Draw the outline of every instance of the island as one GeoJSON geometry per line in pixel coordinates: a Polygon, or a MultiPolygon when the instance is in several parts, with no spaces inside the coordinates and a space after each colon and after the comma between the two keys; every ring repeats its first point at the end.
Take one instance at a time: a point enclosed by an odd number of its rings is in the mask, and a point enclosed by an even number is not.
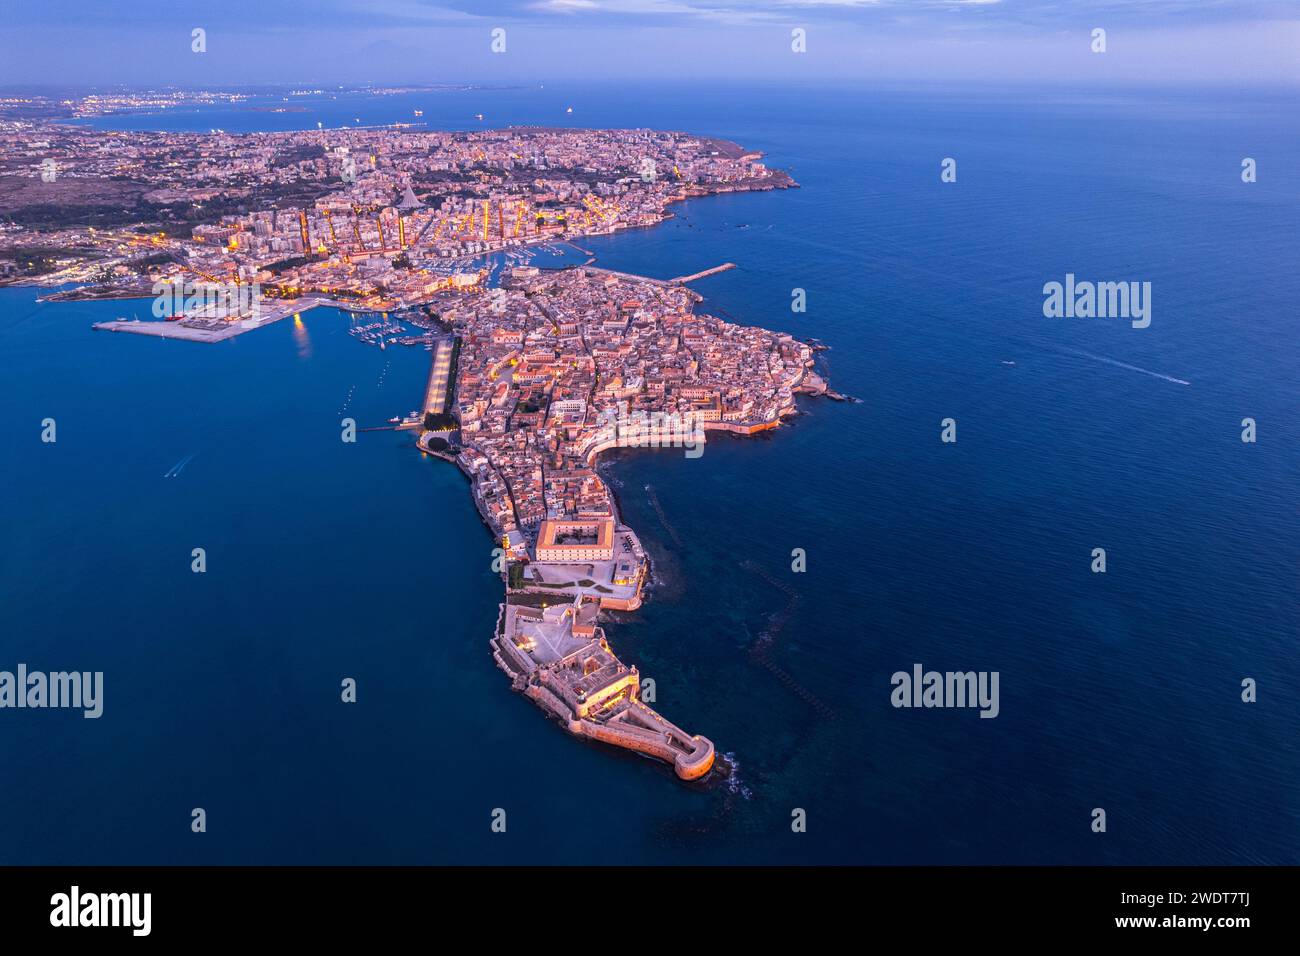
{"type": "MultiPolygon", "coordinates": [[[[599,622],[600,612],[636,610],[651,568],[636,532],[623,522],[597,458],[606,450],[626,447],[668,449],[698,459],[710,434],[750,435],[771,429],[796,412],[795,395],[826,392],[826,384],[814,371],[814,348],[792,337],[694,312],[700,297],[682,284],[588,267],[551,271],[516,266],[496,290],[435,296],[433,305],[456,339],[455,399],[436,386],[429,388],[420,447],[456,462],[470,479],[475,503],[498,543],[507,592],[491,642],[495,661],[518,689],[577,735],[624,747],[670,762],[683,780],[707,774],[715,757],[710,739],[683,731],[641,700],[639,671],[617,659],[599,622]]],[[[445,378],[435,357],[433,380],[445,378]]]]}

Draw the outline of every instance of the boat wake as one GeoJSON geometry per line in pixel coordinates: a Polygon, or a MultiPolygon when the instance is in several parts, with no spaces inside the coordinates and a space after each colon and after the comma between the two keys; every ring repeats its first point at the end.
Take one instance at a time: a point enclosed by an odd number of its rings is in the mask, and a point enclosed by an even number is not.
{"type": "Polygon", "coordinates": [[[163,475],[164,478],[173,478],[178,476],[184,468],[198,453],[192,453],[181,460],[163,475]]]}
{"type": "Polygon", "coordinates": [[[1125,363],[1081,350],[1065,347],[1060,347],[1060,351],[1079,356],[1120,368],[1137,372],[1180,385],[1189,386],[1191,382],[1137,366],[1125,363]]]}

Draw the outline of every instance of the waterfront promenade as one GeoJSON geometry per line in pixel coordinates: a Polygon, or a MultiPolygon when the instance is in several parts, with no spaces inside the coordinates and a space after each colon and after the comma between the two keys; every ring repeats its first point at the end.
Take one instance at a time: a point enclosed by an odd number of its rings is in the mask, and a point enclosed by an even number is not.
{"type": "Polygon", "coordinates": [[[448,336],[438,340],[435,346],[427,383],[423,409],[425,413],[440,414],[446,411],[448,388],[451,372],[451,359],[454,348],[454,339],[448,336]]]}

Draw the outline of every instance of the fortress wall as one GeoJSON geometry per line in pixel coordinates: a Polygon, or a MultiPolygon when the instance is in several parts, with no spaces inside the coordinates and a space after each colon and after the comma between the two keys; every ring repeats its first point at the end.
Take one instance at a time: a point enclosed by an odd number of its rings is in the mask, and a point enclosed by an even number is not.
{"type": "Polygon", "coordinates": [[[672,764],[678,776],[685,780],[697,779],[707,773],[713,765],[715,754],[712,742],[705,737],[684,738],[692,748],[689,753],[681,751],[670,742],[669,735],[645,729],[623,722],[614,722],[599,724],[586,720],[570,722],[571,731],[613,745],[636,751],[672,764]]]}
{"type": "Polygon", "coordinates": [[[527,675],[537,668],[535,663],[518,649],[508,637],[504,636],[494,640],[499,651],[509,662],[511,671],[517,674],[527,675]]]}
{"type": "Polygon", "coordinates": [[[599,605],[602,609],[606,609],[618,611],[630,611],[638,609],[643,604],[639,587],[637,593],[631,598],[627,599],[601,595],[599,605]]]}
{"type": "Polygon", "coordinates": [[[518,679],[520,675],[514,671],[503,657],[498,649],[495,640],[492,642],[493,650],[493,658],[499,668],[509,677],[513,680],[518,679]]]}
{"type": "Polygon", "coordinates": [[[537,685],[529,684],[525,691],[526,695],[567,724],[571,719],[572,715],[568,707],[563,704],[557,696],[547,689],[537,685]]]}
{"type": "Polygon", "coordinates": [[[692,738],[697,747],[692,755],[679,754],[674,763],[676,773],[681,778],[687,780],[697,779],[707,773],[713,765],[715,758],[714,744],[707,738],[692,738]]]}
{"type": "Polygon", "coordinates": [[[714,746],[708,738],[690,735],[658,714],[659,713],[639,700],[634,702],[625,713],[625,726],[646,726],[648,733],[662,734],[673,747],[675,755],[673,761],[679,777],[686,779],[694,779],[705,774],[712,767],[715,756],[714,746]]]}
{"type": "Polygon", "coordinates": [[[617,746],[637,751],[670,763],[675,763],[677,753],[665,740],[647,731],[633,732],[631,728],[621,727],[611,724],[598,724],[585,720],[578,722],[579,732],[584,736],[617,746]]]}
{"type": "Polygon", "coordinates": [[[742,424],[730,422],[704,422],[703,426],[706,431],[721,431],[733,434],[744,435],[751,435],[778,427],[779,420],[754,424],[742,424]]]}

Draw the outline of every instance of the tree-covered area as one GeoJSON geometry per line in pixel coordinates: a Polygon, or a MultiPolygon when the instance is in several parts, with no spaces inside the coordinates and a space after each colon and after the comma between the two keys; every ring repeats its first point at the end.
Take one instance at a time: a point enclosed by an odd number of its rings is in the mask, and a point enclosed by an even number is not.
{"type": "Polygon", "coordinates": [[[285,270],[296,269],[315,260],[310,256],[294,256],[260,267],[260,268],[277,275],[285,270]]]}
{"type": "Polygon", "coordinates": [[[432,431],[445,431],[457,428],[459,424],[451,414],[444,412],[435,413],[433,412],[426,412],[424,417],[423,424],[426,429],[432,431]]]}

